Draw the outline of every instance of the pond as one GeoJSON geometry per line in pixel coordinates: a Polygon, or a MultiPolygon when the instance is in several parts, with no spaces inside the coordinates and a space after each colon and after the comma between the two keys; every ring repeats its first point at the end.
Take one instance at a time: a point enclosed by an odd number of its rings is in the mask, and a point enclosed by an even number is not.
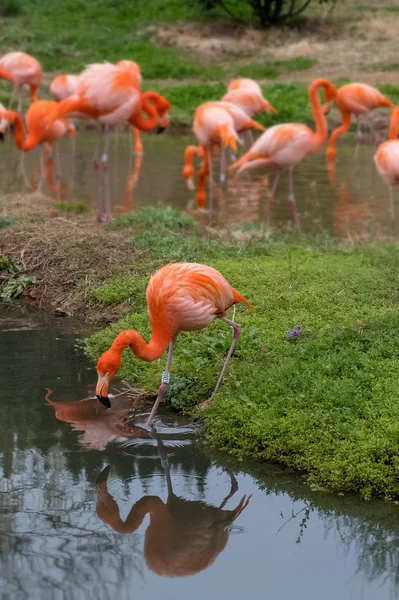
{"type": "Polygon", "coordinates": [[[3,598],[106,599],[202,599],[262,597],[280,600],[295,598],[310,600],[391,600],[399,597],[399,524],[397,503],[363,502],[350,496],[336,496],[308,487],[301,476],[275,466],[237,462],[214,452],[200,443],[198,425],[165,410],[160,412],[151,435],[139,425],[149,408],[123,393],[112,400],[113,408],[107,412],[93,397],[96,375],[79,348],[78,339],[88,333],[76,324],[27,307],[0,305],[0,384],[2,392],[2,411],[0,445],[0,541],[1,589],[3,598]]]}
{"type": "MultiPolygon", "coordinates": [[[[297,204],[297,220],[288,201],[288,179],[286,173],[282,177],[274,205],[268,209],[267,193],[274,174],[264,170],[252,171],[243,175],[238,185],[230,175],[225,184],[220,184],[218,179],[219,167],[215,164],[215,184],[213,190],[213,211],[202,215],[196,209],[195,192],[188,190],[182,175],[184,148],[195,140],[192,136],[154,135],[143,135],[144,157],[132,157],[130,136],[126,131],[111,134],[109,167],[108,172],[111,203],[111,213],[115,215],[149,205],[156,206],[168,205],[188,212],[203,223],[231,227],[257,221],[277,227],[297,227],[306,232],[325,232],[354,241],[399,238],[399,217],[389,203],[388,189],[377,173],[373,163],[374,145],[366,142],[357,147],[353,136],[348,135],[339,142],[335,173],[327,168],[324,149],[303,161],[295,170],[295,189],[297,204]]],[[[89,130],[79,132],[74,155],[70,138],[60,140],[61,179],[57,180],[55,166],[49,160],[47,168],[47,183],[42,190],[59,200],[84,203],[91,210],[104,214],[104,195],[102,175],[93,169],[92,160],[98,133],[89,130]]],[[[26,183],[21,173],[21,154],[9,138],[0,147],[0,172],[1,192],[18,193],[29,189],[28,185],[37,186],[39,174],[39,149],[24,156],[26,183]]]]}

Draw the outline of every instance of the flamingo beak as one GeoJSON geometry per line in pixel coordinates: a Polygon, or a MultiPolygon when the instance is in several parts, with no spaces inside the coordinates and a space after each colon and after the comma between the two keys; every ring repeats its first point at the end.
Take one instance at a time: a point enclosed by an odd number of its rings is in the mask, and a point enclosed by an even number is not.
{"type": "Polygon", "coordinates": [[[98,380],[96,388],[96,396],[100,403],[104,405],[107,408],[111,408],[111,406],[108,395],[108,387],[109,383],[108,374],[98,374],[98,380]]]}

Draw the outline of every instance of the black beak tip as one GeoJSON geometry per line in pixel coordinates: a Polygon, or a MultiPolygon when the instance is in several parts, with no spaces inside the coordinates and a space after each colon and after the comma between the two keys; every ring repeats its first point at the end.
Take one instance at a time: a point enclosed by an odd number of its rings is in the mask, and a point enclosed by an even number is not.
{"type": "Polygon", "coordinates": [[[4,133],[2,132],[0,132],[0,141],[3,141],[4,139],[4,133]]]}
{"type": "Polygon", "coordinates": [[[156,134],[158,135],[162,133],[164,130],[165,132],[166,127],[158,126],[157,126],[156,130],[156,134]]]}
{"type": "Polygon", "coordinates": [[[100,403],[107,408],[111,408],[111,404],[109,398],[107,397],[102,397],[98,395],[97,394],[97,398],[100,403]]]}

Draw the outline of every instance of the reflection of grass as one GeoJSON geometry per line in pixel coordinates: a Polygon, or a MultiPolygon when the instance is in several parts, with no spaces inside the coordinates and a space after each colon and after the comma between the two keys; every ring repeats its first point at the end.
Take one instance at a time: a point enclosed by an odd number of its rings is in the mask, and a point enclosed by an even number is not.
{"type": "MultiPolygon", "coordinates": [[[[143,256],[138,274],[118,278],[92,293],[101,304],[113,305],[130,300],[134,311],[122,320],[89,338],[87,350],[94,359],[105,349],[119,330],[135,327],[148,339],[150,333],[144,295],[149,276],[159,266],[171,260],[191,260],[214,265],[246,296],[257,311],[252,315],[243,307],[237,307],[236,319],[243,324],[242,337],[217,400],[205,415],[207,439],[219,447],[240,456],[277,461],[309,472],[313,482],[338,490],[358,492],[367,497],[373,494],[399,496],[397,477],[399,446],[399,355],[396,341],[399,334],[398,294],[396,282],[392,275],[399,259],[397,245],[379,245],[358,248],[335,242],[326,237],[318,239],[297,234],[290,236],[270,232],[265,236],[256,230],[222,239],[209,234],[185,217],[161,211],[155,223],[147,210],[135,218],[122,217],[113,224],[131,228],[126,232],[135,251],[143,256]],[[300,323],[312,332],[295,340],[285,340],[286,331],[300,323]]],[[[231,333],[223,323],[216,323],[204,331],[180,336],[176,348],[172,382],[168,400],[175,407],[187,409],[209,396],[231,339],[231,333]]],[[[165,359],[145,364],[125,352],[120,375],[148,390],[157,389],[165,359]]]]}

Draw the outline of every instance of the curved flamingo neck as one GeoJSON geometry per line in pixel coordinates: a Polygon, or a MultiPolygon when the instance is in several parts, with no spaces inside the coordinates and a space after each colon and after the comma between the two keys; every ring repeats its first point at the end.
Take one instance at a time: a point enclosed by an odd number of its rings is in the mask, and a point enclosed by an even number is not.
{"type": "Polygon", "coordinates": [[[317,147],[319,147],[326,141],[328,134],[328,128],[326,119],[323,111],[318,92],[321,87],[326,91],[328,90],[332,93],[336,92],[336,89],[330,81],[325,79],[316,79],[311,85],[309,89],[309,95],[316,127],[314,137],[317,147]]]}
{"type": "Polygon", "coordinates": [[[16,76],[12,73],[8,71],[2,67],[0,67],[0,78],[2,79],[6,79],[14,83],[16,82],[16,76]]]}
{"type": "Polygon", "coordinates": [[[6,110],[6,111],[1,112],[1,117],[7,120],[11,123],[15,124],[14,132],[15,142],[20,150],[25,150],[24,127],[23,121],[19,113],[14,111],[10,111],[6,110]]]}
{"type": "Polygon", "coordinates": [[[120,357],[125,348],[129,347],[134,354],[139,358],[146,361],[152,361],[162,356],[173,336],[173,333],[163,332],[161,333],[153,332],[150,342],[146,343],[142,336],[135,330],[124,330],[115,339],[110,348],[110,351],[115,353],[120,357]]]}
{"type": "Polygon", "coordinates": [[[147,115],[147,119],[142,117],[141,113],[139,113],[134,116],[132,124],[139,129],[143,131],[149,131],[153,129],[158,125],[159,121],[159,114],[157,109],[155,105],[151,103],[151,99],[155,101],[159,98],[159,95],[154,92],[146,92],[142,94],[142,111],[147,115]]]}
{"type": "Polygon", "coordinates": [[[399,109],[396,108],[392,110],[392,111],[390,123],[389,134],[388,139],[393,140],[397,140],[398,135],[399,131],[399,109]]]}

